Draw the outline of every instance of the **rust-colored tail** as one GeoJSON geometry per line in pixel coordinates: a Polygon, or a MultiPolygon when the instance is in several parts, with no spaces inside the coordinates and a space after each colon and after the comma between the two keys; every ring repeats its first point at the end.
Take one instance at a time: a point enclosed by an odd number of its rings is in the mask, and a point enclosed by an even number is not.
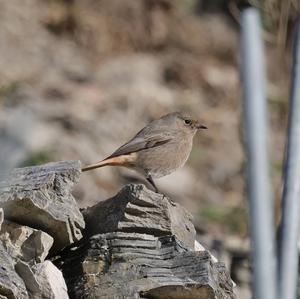
{"type": "Polygon", "coordinates": [[[83,172],[97,168],[98,168],[108,165],[106,160],[102,160],[104,161],[101,161],[97,163],[93,164],[83,167],[82,167],[81,171],[83,172]]]}
{"type": "Polygon", "coordinates": [[[89,165],[82,168],[81,171],[83,172],[94,169],[106,166],[116,166],[133,167],[134,165],[135,159],[135,155],[131,154],[127,155],[123,155],[115,157],[109,158],[107,158],[101,161],[94,164],[89,165]]]}

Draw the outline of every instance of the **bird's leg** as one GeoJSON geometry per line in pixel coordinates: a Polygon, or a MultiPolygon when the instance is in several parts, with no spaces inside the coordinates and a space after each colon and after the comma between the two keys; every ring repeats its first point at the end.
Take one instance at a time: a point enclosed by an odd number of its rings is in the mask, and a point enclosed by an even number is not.
{"type": "Polygon", "coordinates": [[[147,180],[151,185],[151,187],[152,185],[156,193],[159,193],[158,189],[155,184],[151,176],[152,175],[148,175],[146,178],[147,180]]]}

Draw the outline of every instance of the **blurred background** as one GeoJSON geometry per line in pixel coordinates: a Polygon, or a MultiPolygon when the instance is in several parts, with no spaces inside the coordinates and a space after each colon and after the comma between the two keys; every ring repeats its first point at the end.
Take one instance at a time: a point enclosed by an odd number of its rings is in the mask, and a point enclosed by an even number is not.
{"type": "MultiPolygon", "coordinates": [[[[299,0],[267,0],[263,1],[221,0],[25,0],[0,0],[0,168],[2,174],[14,167],[42,164],[51,161],[78,159],[84,164],[96,162],[104,158],[130,138],[152,119],[173,111],[183,111],[190,112],[208,126],[209,130],[200,133],[196,136],[192,153],[186,166],[175,173],[156,181],[160,190],[180,203],[193,214],[200,242],[206,246],[230,268],[232,277],[238,285],[238,298],[250,298],[249,284],[250,280],[248,231],[247,224],[247,206],[244,187],[244,164],[239,67],[239,49],[240,11],[244,6],[253,5],[261,8],[268,72],[268,98],[271,128],[270,142],[274,191],[278,204],[281,191],[281,174],[285,137],[292,37],[295,20],[300,11],[299,0]]],[[[113,196],[126,183],[139,181],[137,174],[126,169],[108,167],[83,174],[73,193],[82,208],[113,196]]]]}

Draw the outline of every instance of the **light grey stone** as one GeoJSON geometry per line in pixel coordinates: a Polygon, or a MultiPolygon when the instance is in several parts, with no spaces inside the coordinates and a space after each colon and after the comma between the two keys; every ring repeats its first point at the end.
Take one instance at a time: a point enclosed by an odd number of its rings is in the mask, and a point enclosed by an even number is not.
{"type": "Polygon", "coordinates": [[[85,224],[76,202],[71,193],[72,186],[78,181],[80,173],[80,161],[66,161],[64,162],[49,163],[41,166],[20,168],[13,170],[8,178],[0,183],[0,208],[4,208],[5,218],[33,228],[40,229],[46,232],[54,238],[53,252],[72,243],[82,237],[81,230],[85,224]]]}
{"type": "Polygon", "coordinates": [[[57,299],[67,299],[69,298],[65,281],[61,272],[52,262],[47,260],[47,261],[38,264],[33,267],[33,271],[35,272],[35,276],[36,280],[39,285],[39,293],[33,295],[32,299],[46,298],[57,299]]]}
{"type": "Polygon", "coordinates": [[[0,295],[8,297],[10,299],[29,299],[28,293],[26,289],[25,285],[23,281],[20,277],[15,271],[14,264],[15,266],[14,260],[7,252],[0,240],[0,295]]]}
{"type": "Polygon", "coordinates": [[[15,269],[18,274],[23,280],[25,284],[26,288],[30,295],[32,294],[39,293],[39,285],[35,276],[30,266],[26,263],[22,261],[18,261],[15,266],[15,269]]]}
{"type": "Polygon", "coordinates": [[[44,232],[31,228],[27,226],[23,226],[13,222],[5,220],[2,225],[2,228],[0,232],[0,239],[2,240],[5,247],[12,257],[19,259],[26,262],[34,261],[39,262],[44,261],[53,243],[53,239],[51,236],[44,232]]]}
{"type": "Polygon", "coordinates": [[[213,262],[210,255],[207,251],[199,252],[192,251],[185,247],[176,237],[171,235],[167,236],[157,237],[151,235],[135,233],[115,232],[96,235],[85,242],[81,242],[78,246],[64,251],[61,259],[56,261],[61,265],[72,298],[84,298],[88,299],[109,298],[119,299],[124,298],[150,298],[183,299],[203,298],[208,299],[230,299],[235,298],[232,283],[223,263],[213,262]]]}
{"type": "Polygon", "coordinates": [[[175,235],[184,245],[193,250],[194,246],[196,232],[191,220],[192,216],[181,206],[163,195],[159,194],[147,189],[144,185],[137,185],[131,184],[126,186],[114,197],[99,203],[83,211],[86,225],[85,235],[90,235],[115,231],[136,232],[150,234],[155,236],[170,235],[175,235]]]}

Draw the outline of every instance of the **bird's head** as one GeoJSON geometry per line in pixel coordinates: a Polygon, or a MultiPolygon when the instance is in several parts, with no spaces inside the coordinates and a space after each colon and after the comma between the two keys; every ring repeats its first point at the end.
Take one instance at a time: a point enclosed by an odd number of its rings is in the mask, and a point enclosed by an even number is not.
{"type": "Polygon", "coordinates": [[[176,119],[176,123],[179,128],[185,131],[194,133],[195,134],[197,130],[202,129],[207,129],[207,127],[198,120],[195,119],[188,115],[182,113],[176,112],[175,111],[174,116],[176,119]]]}

